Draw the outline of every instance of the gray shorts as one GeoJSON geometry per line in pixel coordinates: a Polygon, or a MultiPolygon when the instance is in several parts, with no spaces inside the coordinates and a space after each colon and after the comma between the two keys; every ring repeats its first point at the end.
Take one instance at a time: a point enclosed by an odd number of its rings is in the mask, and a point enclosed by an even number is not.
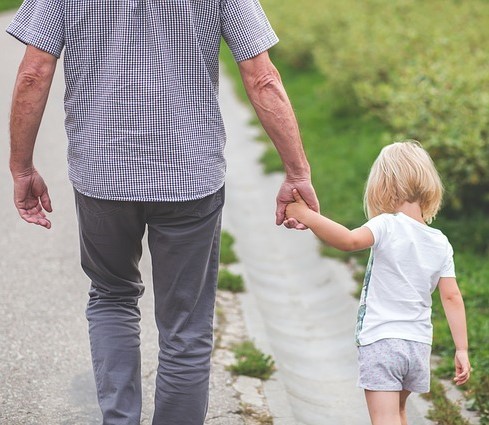
{"type": "Polygon", "coordinates": [[[398,391],[405,390],[418,393],[425,393],[430,391],[430,363],[431,345],[419,342],[400,339],[382,339],[371,344],[358,347],[359,371],[358,386],[365,389],[375,391],[398,391]]]}

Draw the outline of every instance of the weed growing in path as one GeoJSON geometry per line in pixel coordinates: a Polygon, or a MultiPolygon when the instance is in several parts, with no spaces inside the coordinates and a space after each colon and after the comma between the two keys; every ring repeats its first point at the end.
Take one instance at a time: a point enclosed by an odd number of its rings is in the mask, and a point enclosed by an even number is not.
{"type": "Polygon", "coordinates": [[[246,341],[237,345],[233,348],[237,361],[235,364],[230,366],[230,370],[235,374],[253,377],[265,380],[269,378],[275,370],[274,361],[271,356],[265,354],[255,347],[254,343],[250,341],[246,341]]]}

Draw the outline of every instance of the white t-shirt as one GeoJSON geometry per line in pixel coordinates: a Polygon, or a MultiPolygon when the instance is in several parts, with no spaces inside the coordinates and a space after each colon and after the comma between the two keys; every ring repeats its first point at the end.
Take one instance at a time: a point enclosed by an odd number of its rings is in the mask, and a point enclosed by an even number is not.
{"type": "Polygon", "coordinates": [[[357,321],[356,340],[358,345],[367,345],[384,338],[398,338],[432,344],[431,308],[432,304],[431,294],[435,289],[441,277],[455,277],[453,250],[447,238],[440,230],[432,228],[402,213],[383,214],[373,218],[364,225],[372,231],[374,238],[370,259],[367,268],[361,297],[357,321]]]}

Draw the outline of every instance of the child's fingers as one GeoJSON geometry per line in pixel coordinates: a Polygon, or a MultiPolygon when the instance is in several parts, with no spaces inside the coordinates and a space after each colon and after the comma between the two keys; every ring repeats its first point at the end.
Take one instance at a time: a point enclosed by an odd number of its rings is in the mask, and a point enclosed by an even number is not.
{"type": "Polygon", "coordinates": [[[457,386],[458,385],[462,385],[467,382],[470,377],[470,374],[471,370],[470,366],[464,366],[463,368],[461,367],[456,369],[456,375],[453,379],[457,386]]]}
{"type": "Polygon", "coordinates": [[[297,189],[293,189],[292,192],[294,199],[296,202],[303,203],[305,202],[301,196],[297,189]]]}

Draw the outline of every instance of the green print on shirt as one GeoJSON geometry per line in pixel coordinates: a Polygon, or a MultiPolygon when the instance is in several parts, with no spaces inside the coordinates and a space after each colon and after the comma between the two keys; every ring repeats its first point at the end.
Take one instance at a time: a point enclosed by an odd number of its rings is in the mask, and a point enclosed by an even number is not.
{"type": "Polygon", "coordinates": [[[361,345],[359,340],[359,336],[363,326],[363,323],[366,312],[366,301],[370,280],[373,262],[374,257],[372,250],[369,259],[367,265],[361,293],[360,302],[357,315],[356,329],[355,334],[356,339],[356,343],[358,346],[361,345]]]}

